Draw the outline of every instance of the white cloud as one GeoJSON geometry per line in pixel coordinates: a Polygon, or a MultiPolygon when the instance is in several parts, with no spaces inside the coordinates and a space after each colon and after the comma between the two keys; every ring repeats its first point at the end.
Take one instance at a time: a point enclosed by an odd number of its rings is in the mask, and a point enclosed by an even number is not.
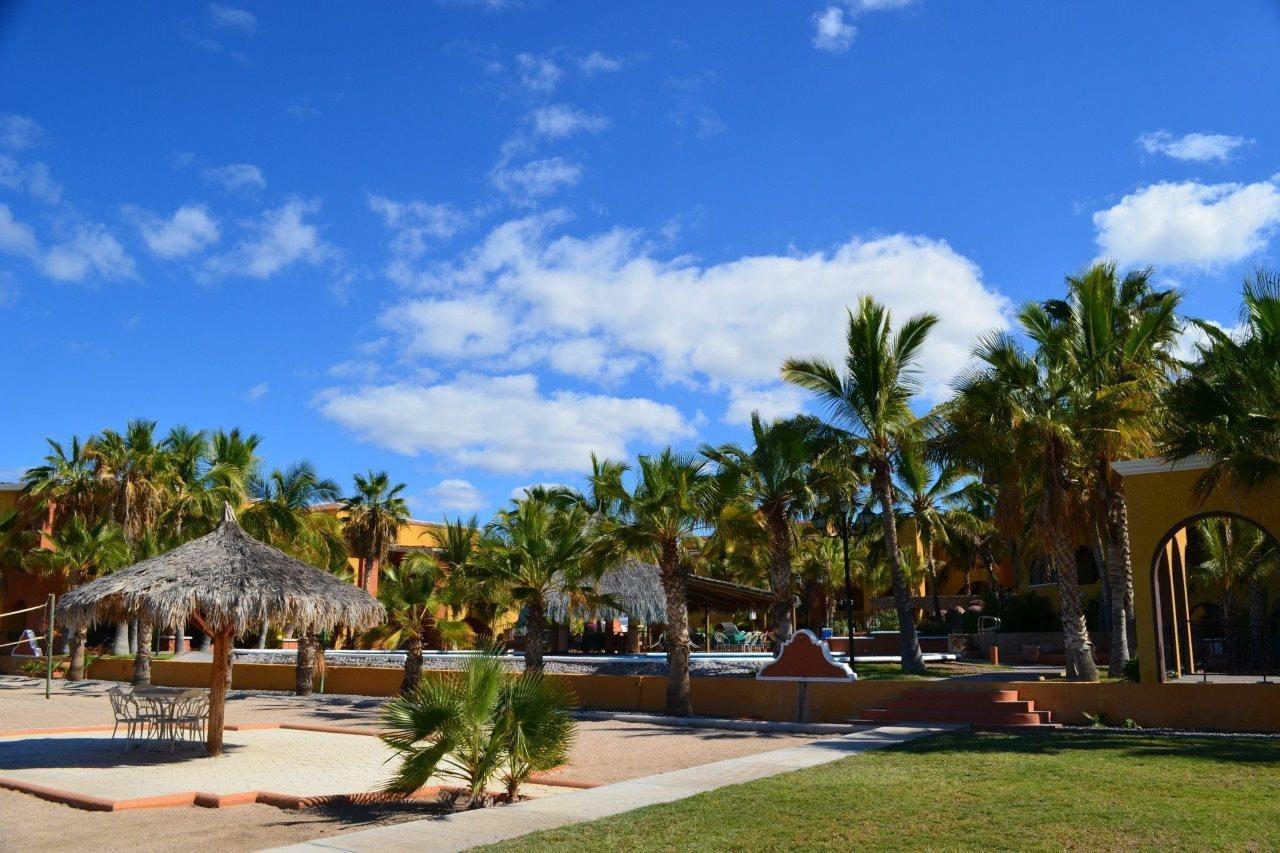
{"type": "Polygon", "coordinates": [[[447,204],[434,204],[416,200],[400,202],[378,194],[370,193],[367,197],[369,209],[381,216],[388,228],[393,229],[392,250],[397,258],[413,259],[421,256],[427,249],[430,243],[447,240],[466,225],[467,217],[455,208],[447,204]]]}
{"type": "Polygon", "coordinates": [[[40,162],[22,163],[5,155],[0,155],[0,186],[19,192],[26,192],[35,198],[50,204],[59,203],[61,196],[61,187],[54,181],[46,164],[40,162]]]}
{"type": "Polygon", "coordinates": [[[249,389],[245,394],[245,399],[251,402],[256,402],[267,394],[270,391],[268,382],[261,382],[249,389]]]}
{"type": "Polygon", "coordinates": [[[576,185],[581,178],[583,167],[558,156],[528,162],[518,167],[498,166],[491,174],[491,180],[495,187],[511,196],[514,200],[529,203],[533,200],[551,195],[563,187],[576,185]]]}
{"type": "Polygon", "coordinates": [[[1274,179],[1250,184],[1229,183],[1209,185],[1196,182],[1160,183],[1144,187],[1124,197],[1113,207],[1093,214],[1097,243],[1103,255],[1122,264],[1147,263],[1202,266],[1239,261],[1262,249],[1280,222],[1280,190],[1274,179]]]}
{"type": "Polygon", "coordinates": [[[556,371],[565,375],[608,382],[616,382],[634,371],[639,365],[639,359],[613,352],[604,341],[594,338],[575,338],[552,344],[548,349],[547,362],[556,371]]]}
{"type": "Polygon", "coordinates": [[[7,205],[0,204],[0,253],[29,257],[35,255],[38,250],[38,243],[31,227],[15,218],[7,205]]]}
{"type": "Polygon", "coordinates": [[[542,94],[549,94],[556,88],[563,74],[563,70],[549,58],[526,53],[516,55],[516,60],[519,71],[521,85],[530,91],[542,94]]]}
{"type": "Polygon", "coordinates": [[[815,30],[812,42],[815,48],[830,52],[842,52],[848,50],[856,37],[857,28],[845,19],[845,10],[837,6],[830,6],[821,12],[814,13],[811,19],[815,30]]]}
{"type": "Polygon", "coordinates": [[[199,252],[218,241],[220,235],[218,223],[202,205],[186,205],[181,207],[167,220],[142,212],[138,213],[139,221],[138,226],[144,241],[152,253],[161,258],[174,259],[188,256],[199,252]]]}
{"type": "MultiPolygon", "coordinates": [[[[1193,362],[1199,359],[1199,352],[1197,347],[1209,344],[1210,339],[1198,326],[1189,322],[1184,322],[1183,326],[1172,347],[1173,355],[1180,360],[1193,362]]],[[[1232,326],[1226,326],[1216,321],[1209,320],[1209,324],[1219,329],[1238,341],[1243,340],[1248,331],[1248,327],[1244,324],[1239,324],[1232,326]]]]}
{"type": "Polygon", "coordinates": [[[753,412],[758,412],[766,422],[795,415],[802,411],[807,400],[807,394],[802,390],[793,386],[777,384],[759,388],[732,387],[729,391],[729,402],[722,420],[726,423],[740,425],[749,424],[753,412]]]}
{"type": "Polygon", "coordinates": [[[537,109],[531,114],[530,119],[535,134],[549,139],[561,139],[579,132],[596,133],[608,127],[609,121],[605,116],[590,114],[567,104],[556,104],[537,109]]]}
{"type": "Polygon", "coordinates": [[[225,190],[230,192],[242,189],[260,189],[265,188],[266,184],[265,178],[259,167],[252,164],[242,163],[235,163],[205,169],[204,174],[208,180],[219,185],[225,190]]]}
{"type": "Polygon", "coordinates": [[[258,22],[256,16],[250,11],[214,3],[210,3],[207,8],[211,23],[217,28],[238,30],[250,35],[256,31],[258,22]]]}
{"type": "Polygon", "coordinates": [[[610,73],[618,71],[623,67],[623,61],[616,57],[610,57],[598,51],[594,51],[579,61],[579,67],[584,74],[591,76],[597,73],[610,73]]]}
{"type": "Polygon", "coordinates": [[[44,135],[43,128],[34,120],[28,117],[14,114],[0,114],[0,146],[18,150],[33,147],[40,143],[44,135]]]}
{"type": "Polygon", "coordinates": [[[853,13],[897,10],[914,4],[917,0],[845,0],[846,4],[853,13]]]}
{"type": "Polygon", "coordinates": [[[49,249],[39,261],[40,268],[47,277],[60,281],[82,281],[93,273],[106,280],[130,278],[135,275],[135,265],[133,260],[102,224],[87,223],[76,226],[73,236],[68,240],[49,249]]]}
{"type": "Polygon", "coordinates": [[[1237,150],[1252,141],[1243,137],[1220,134],[1192,133],[1177,137],[1166,131],[1162,130],[1141,135],[1137,142],[1144,151],[1150,154],[1161,154],[1179,160],[1191,162],[1217,162],[1222,163],[1228,161],[1237,150]]]}
{"type": "Polygon", "coordinates": [[[294,263],[303,262],[315,265],[336,255],[336,250],[322,239],[316,226],[305,221],[306,216],[318,211],[318,204],[294,199],[279,208],[265,211],[258,220],[250,225],[253,236],[241,241],[231,252],[211,259],[205,270],[208,275],[239,275],[262,279],[268,278],[294,263]]]}
{"type": "MultiPolygon", "coordinates": [[[[844,349],[845,310],[865,292],[888,304],[899,319],[927,310],[941,317],[923,357],[923,379],[932,397],[942,396],[948,383],[966,363],[976,334],[1007,325],[1008,301],[984,285],[979,268],[943,242],[902,234],[867,240],[853,239],[829,251],[798,255],[748,256],[704,266],[689,258],[655,258],[640,232],[617,229],[585,238],[549,234],[566,219],[557,211],[503,223],[453,264],[433,267],[419,275],[422,285],[438,290],[461,289],[510,318],[509,354],[552,352],[565,341],[596,340],[604,363],[619,359],[643,359],[664,380],[686,381],[717,389],[758,388],[777,381],[779,366],[786,357],[818,354],[838,361],[844,349]]],[[[406,337],[401,346],[412,346],[414,338],[406,337]]],[[[487,339],[492,351],[500,338],[487,339]]]]}
{"type": "Polygon", "coordinates": [[[693,430],[675,407],[643,398],[626,398],[561,391],[543,394],[533,374],[493,377],[463,375],[452,381],[431,385],[404,383],[329,390],[316,399],[321,412],[351,431],[361,439],[409,456],[427,452],[453,463],[499,473],[582,471],[588,466],[590,453],[615,458],[627,458],[635,442],[656,445],[691,436],[693,430]]]}
{"type": "Polygon", "coordinates": [[[482,508],[485,503],[483,495],[473,484],[464,479],[451,479],[442,480],[425,491],[432,507],[455,512],[474,512],[482,508]]]}
{"type": "Polygon", "coordinates": [[[382,314],[381,325],[399,332],[405,342],[407,356],[438,356],[462,359],[493,356],[507,352],[511,345],[512,323],[490,299],[466,296],[455,299],[413,301],[393,308],[382,314]]]}

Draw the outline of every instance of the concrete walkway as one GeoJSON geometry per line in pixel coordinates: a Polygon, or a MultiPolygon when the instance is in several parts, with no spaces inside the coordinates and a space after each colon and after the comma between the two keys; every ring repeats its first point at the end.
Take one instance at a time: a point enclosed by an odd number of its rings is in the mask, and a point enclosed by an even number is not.
{"type": "Polygon", "coordinates": [[[309,853],[324,851],[459,851],[573,823],[599,819],[646,806],[674,801],[724,787],[823,764],[955,728],[959,726],[931,724],[877,727],[800,746],[761,753],[538,800],[525,801],[514,805],[458,813],[442,818],[409,822],[325,838],[281,849],[309,853]]]}

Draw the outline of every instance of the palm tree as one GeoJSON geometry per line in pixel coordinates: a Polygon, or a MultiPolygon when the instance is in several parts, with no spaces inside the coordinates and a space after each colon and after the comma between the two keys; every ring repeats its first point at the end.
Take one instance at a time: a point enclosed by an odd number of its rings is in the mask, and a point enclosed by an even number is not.
{"type": "Polygon", "coordinates": [[[793,633],[791,592],[793,523],[812,505],[814,498],[811,482],[812,464],[818,453],[814,425],[810,419],[796,418],[765,424],[757,411],[750,416],[753,443],[749,450],[732,443],[716,447],[704,445],[699,452],[715,463],[731,485],[732,501],[743,500],[751,507],[759,525],[766,531],[769,544],[769,579],[774,598],[775,652],[793,633]]]}
{"type": "MultiPolygon", "coordinates": [[[[78,515],[72,515],[65,525],[48,533],[48,546],[37,549],[30,556],[30,564],[47,574],[55,574],[66,580],[68,587],[75,587],[128,563],[129,550],[118,524],[110,521],[99,521],[90,525],[78,515]]],[[[72,636],[70,662],[67,680],[74,681],[84,678],[87,627],[82,627],[72,636]]]]}
{"type": "Polygon", "coordinates": [[[1029,354],[1008,333],[989,334],[974,349],[981,366],[957,382],[957,398],[946,408],[950,431],[976,437],[1000,435],[999,444],[1023,464],[1021,494],[1029,495],[1034,504],[1031,527],[1058,583],[1068,679],[1097,681],[1097,670],[1087,629],[1075,562],[1075,550],[1090,526],[1087,486],[1097,460],[1086,440],[1096,430],[1123,417],[1117,411],[1132,404],[1123,392],[1102,396],[1093,394],[1067,341],[1069,328],[1053,319],[1043,306],[1031,304],[1019,311],[1020,326],[1037,347],[1029,354]]]}
{"type": "Polygon", "coordinates": [[[1223,480],[1247,492],[1276,486],[1280,481],[1280,393],[1280,273],[1259,269],[1244,285],[1242,312],[1243,332],[1238,339],[1209,323],[1193,321],[1208,341],[1198,347],[1199,361],[1171,386],[1163,398],[1168,415],[1160,436],[1160,451],[1170,460],[1198,454],[1209,454],[1214,460],[1195,485],[1202,503],[1223,480]]]}
{"type": "Polygon", "coordinates": [[[354,474],[355,493],[343,501],[345,520],[344,529],[353,554],[360,559],[358,583],[369,593],[376,596],[381,564],[386,561],[391,547],[396,541],[400,530],[410,519],[409,508],[401,494],[406,487],[404,483],[392,484],[386,471],[370,472],[365,476],[354,474]]]}
{"type": "Polygon", "coordinates": [[[549,596],[554,592],[564,592],[573,600],[581,602],[594,597],[595,572],[587,564],[592,545],[590,517],[582,507],[560,495],[540,490],[529,490],[524,498],[514,501],[512,507],[499,512],[485,528],[478,558],[487,574],[501,582],[509,591],[514,600],[523,604],[527,616],[525,671],[540,672],[543,667],[543,633],[546,627],[546,609],[549,596]]]}
{"type": "MultiPolygon", "coordinates": [[[[335,524],[333,516],[312,511],[317,504],[336,502],[340,496],[340,488],[334,480],[320,478],[312,464],[304,460],[283,470],[275,469],[266,477],[252,476],[247,485],[251,501],[240,515],[241,526],[254,537],[308,562],[332,568],[345,564],[347,557],[345,542],[335,524]]],[[[259,633],[258,648],[265,648],[269,626],[264,622],[259,633]]]]}
{"type": "Polygon", "coordinates": [[[720,483],[707,471],[708,461],[665,449],[655,456],[643,455],[637,459],[635,484],[628,490],[623,481],[623,467],[614,465],[602,492],[616,505],[616,514],[598,523],[600,541],[611,554],[625,553],[658,564],[666,598],[666,646],[668,666],[666,713],[679,716],[692,716],[687,598],[687,543],[704,523],[712,519],[721,500],[720,483]]]}
{"type": "Polygon", "coordinates": [[[479,542],[481,535],[477,516],[464,521],[460,516],[452,521],[445,517],[443,532],[440,537],[437,559],[448,572],[445,584],[444,595],[454,614],[465,612],[467,625],[476,633],[479,644],[486,646],[493,642],[493,623],[509,607],[509,599],[500,578],[484,571],[479,562],[479,542]]]}
{"type": "Polygon", "coordinates": [[[1161,291],[1151,285],[1152,269],[1135,270],[1120,278],[1115,263],[1098,262],[1078,276],[1067,278],[1068,298],[1045,303],[1050,316],[1065,327],[1064,340],[1081,375],[1080,382],[1085,392],[1095,398],[1090,407],[1111,416],[1095,422],[1083,440],[1094,461],[1093,481],[1098,505],[1094,512],[1097,528],[1105,533],[1107,576],[1111,612],[1109,673],[1120,678],[1129,658],[1127,618],[1133,607],[1132,564],[1123,478],[1111,467],[1117,459],[1151,455],[1160,397],[1174,363],[1172,349],[1179,331],[1176,312],[1181,296],[1175,291],[1161,291]],[[1126,400],[1124,405],[1100,405],[1118,396],[1126,400]]]}
{"type": "Polygon", "coordinates": [[[161,443],[168,472],[168,491],[162,524],[180,544],[197,534],[191,525],[192,520],[216,518],[216,498],[209,489],[205,474],[211,463],[211,448],[208,436],[203,430],[195,431],[181,425],[172,428],[161,443]]]}
{"type": "Polygon", "coordinates": [[[53,526],[59,525],[75,514],[83,518],[96,517],[103,506],[105,491],[95,459],[87,453],[79,438],[74,436],[66,447],[54,439],[46,439],[50,451],[44,458],[43,464],[24,471],[21,480],[24,491],[44,513],[53,526]]]}
{"type": "Polygon", "coordinates": [[[441,574],[439,565],[431,554],[416,551],[406,556],[399,566],[387,565],[379,589],[379,599],[386,609],[387,617],[385,622],[370,632],[370,636],[389,648],[406,648],[401,694],[408,694],[416,688],[420,680],[423,666],[423,651],[433,631],[455,641],[463,640],[469,632],[464,622],[437,619],[437,614],[444,605],[439,595],[441,574]]]}
{"type": "Polygon", "coordinates": [[[1214,517],[1202,519],[1196,523],[1196,531],[1206,557],[1199,563],[1189,567],[1193,579],[1203,584],[1217,583],[1224,623],[1233,621],[1235,608],[1235,587],[1244,584],[1248,593],[1248,620],[1250,628],[1249,640],[1256,656],[1269,664],[1271,655],[1266,628],[1266,599],[1267,581],[1280,565],[1280,548],[1275,541],[1256,526],[1235,518],[1214,517]]]}
{"type": "Polygon", "coordinates": [[[895,471],[900,501],[907,517],[913,519],[923,554],[923,561],[933,600],[935,620],[942,621],[939,593],[940,578],[938,572],[935,548],[949,546],[951,539],[950,505],[958,498],[957,486],[966,477],[961,468],[953,462],[944,462],[936,467],[929,464],[924,443],[920,438],[915,438],[901,443],[895,461],[895,471]]]}
{"type": "Polygon", "coordinates": [[[916,365],[930,330],[937,322],[935,315],[923,314],[911,317],[894,333],[889,311],[868,296],[861,297],[856,311],[849,311],[843,375],[826,359],[788,359],[782,366],[782,378],[815,394],[827,406],[835,431],[846,434],[864,456],[871,471],[872,488],[881,505],[881,517],[893,583],[893,591],[899,622],[902,669],[907,672],[926,671],[916,632],[906,581],[899,561],[893,485],[894,455],[901,441],[915,428],[915,418],[910,408],[911,399],[919,389],[916,365]]]}

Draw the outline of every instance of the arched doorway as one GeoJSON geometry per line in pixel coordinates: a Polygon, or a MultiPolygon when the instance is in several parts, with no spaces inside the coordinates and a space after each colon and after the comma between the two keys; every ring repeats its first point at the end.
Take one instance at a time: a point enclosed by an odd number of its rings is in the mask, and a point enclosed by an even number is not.
{"type": "Polygon", "coordinates": [[[1266,678],[1280,673],[1280,623],[1277,619],[1277,601],[1280,597],[1280,542],[1262,523],[1232,511],[1210,511],[1189,516],[1170,529],[1160,540],[1151,561],[1150,585],[1157,670],[1159,680],[1208,680],[1246,676],[1266,678]]]}

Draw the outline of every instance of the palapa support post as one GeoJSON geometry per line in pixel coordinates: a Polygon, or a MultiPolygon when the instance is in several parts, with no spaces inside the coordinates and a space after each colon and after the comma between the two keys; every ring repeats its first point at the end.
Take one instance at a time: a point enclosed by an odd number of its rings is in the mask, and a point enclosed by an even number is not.
{"type": "Polygon", "coordinates": [[[210,757],[220,756],[223,751],[223,737],[225,721],[225,705],[227,689],[227,679],[232,639],[232,632],[228,629],[221,629],[214,634],[212,669],[209,699],[209,706],[206,755],[210,757]]]}
{"type": "Polygon", "coordinates": [[[49,699],[51,695],[51,684],[53,673],[53,649],[55,628],[56,598],[51,592],[48,597],[47,602],[46,625],[46,663],[45,698],[49,699]]]}

